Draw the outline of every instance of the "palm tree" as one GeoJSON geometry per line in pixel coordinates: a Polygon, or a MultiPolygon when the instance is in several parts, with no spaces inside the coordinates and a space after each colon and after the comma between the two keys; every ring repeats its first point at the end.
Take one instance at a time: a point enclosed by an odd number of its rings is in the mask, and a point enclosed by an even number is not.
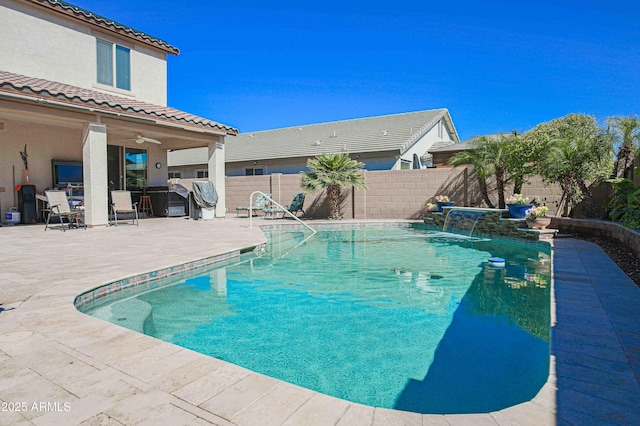
{"type": "Polygon", "coordinates": [[[448,162],[454,166],[468,165],[472,165],[473,167],[472,175],[476,178],[480,191],[482,197],[484,201],[489,208],[496,208],[489,196],[488,191],[487,179],[493,174],[481,153],[481,152],[474,150],[466,150],[456,153],[448,162]]]}
{"type": "Polygon", "coordinates": [[[621,178],[633,179],[634,175],[634,170],[633,163],[637,150],[635,143],[640,141],[640,119],[636,115],[611,117],[607,121],[613,133],[617,143],[619,143],[619,148],[614,167],[614,177],[621,178]]]}
{"type": "Polygon", "coordinates": [[[472,164],[474,167],[474,171],[479,184],[481,193],[485,202],[490,209],[495,207],[489,198],[487,186],[487,180],[491,175],[495,176],[499,208],[505,208],[505,186],[508,180],[508,145],[509,137],[505,136],[501,134],[498,140],[492,137],[485,136],[474,139],[471,143],[471,150],[459,152],[451,158],[450,163],[455,166],[465,164],[472,164]]]}
{"type": "Polygon", "coordinates": [[[347,154],[327,154],[325,153],[307,161],[308,172],[301,172],[301,185],[305,193],[309,194],[319,190],[326,190],[329,203],[329,219],[341,219],[340,202],[342,187],[352,186],[358,188],[367,189],[362,171],[364,164],[360,162],[350,159],[347,154]]]}

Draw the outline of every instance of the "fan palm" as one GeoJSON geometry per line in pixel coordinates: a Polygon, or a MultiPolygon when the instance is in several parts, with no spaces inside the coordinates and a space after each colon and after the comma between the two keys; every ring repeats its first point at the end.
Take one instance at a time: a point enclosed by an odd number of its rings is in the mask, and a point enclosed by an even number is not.
{"type": "Polygon", "coordinates": [[[492,171],[486,162],[484,157],[481,152],[474,150],[467,151],[462,151],[454,155],[449,161],[449,163],[455,166],[468,165],[472,165],[474,169],[472,173],[475,177],[479,187],[481,195],[484,201],[489,208],[493,208],[495,207],[489,196],[488,191],[487,179],[492,175],[492,171]]]}
{"type": "Polygon", "coordinates": [[[360,162],[353,160],[346,154],[328,154],[324,153],[307,161],[307,166],[310,170],[305,172],[301,172],[301,185],[304,192],[309,194],[319,190],[326,190],[329,203],[329,218],[333,219],[337,219],[341,218],[340,211],[340,200],[343,187],[353,186],[357,188],[367,189],[362,171],[364,164],[360,162]]]}
{"type": "Polygon", "coordinates": [[[467,151],[463,151],[453,156],[449,163],[454,165],[471,164],[474,166],[474,171],[479,184],[481,193],[484,200],[488,207],[493,208],[495,207],[489,198],[487,186],[487,179],[492,175],[495,177],[498,196],[498,204],[499,208],[505,208],[505,186],[508,180],[508,173],[509,145],[510,137],[501,134],[499,139],[485,136],[474,139],[471,143],[471,150],[467,151]]]}

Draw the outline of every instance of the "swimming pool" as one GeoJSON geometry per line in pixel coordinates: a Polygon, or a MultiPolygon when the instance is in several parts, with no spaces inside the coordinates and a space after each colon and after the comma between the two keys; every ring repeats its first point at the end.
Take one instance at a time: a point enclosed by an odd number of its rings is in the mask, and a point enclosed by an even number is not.
{"type": "Polygon", "coordinates": [[[431,232],[417,227],[346,229],[322,231],[312,237],[301,231],[267,231],[268,242],[265,253],[245,255],[220,267],[191,272],[190,276],[149,292],[90,307],[87,313],[159,338],[313,390],[368,405],[425,413],[465,413],[493,411],[532,399],[546,381],[549,367],[549,251],[535,246],[495,240],[477,240],[431,232]],[[505,269],[490,268],[486,260],[494,255],[506,259],[505,269]]]}

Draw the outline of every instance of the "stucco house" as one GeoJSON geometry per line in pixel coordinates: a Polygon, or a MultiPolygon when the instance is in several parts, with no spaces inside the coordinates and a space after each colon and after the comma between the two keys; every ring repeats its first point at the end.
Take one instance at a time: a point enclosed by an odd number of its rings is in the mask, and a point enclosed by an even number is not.
{"type": "Polygon", "coordinates": [[[225,215],[224,160],[226,136],[237,134],[237,130],[229,126],[168,107],[167,102],[167,55],[178,55],[178,49],[164,41],[65,2],[53,0],[0,0],[0,127],[0,209],[3,214],[16,203],[15,186],[27,182],[27,174],[20,154],[27,147],[28,181],[39,191],[71,182],[80,186],[84,196],[86,222],[88,226],[108,224],[108,195],[110,189],[126,189],[139,192],[152,185],[167,185],[167,150],[201,147],[206,152],[204,165],[220,196],[216,217],[225,215]]]}
{"type": "MultiPolygon", "coordinates": [[[[226,145],[226,176],[258,175],[279,173],[294,174],[306,169],[306,160],[322,153],[346,153],[364,163],[367,170],[395,170],[430,166],[431,157],[427,152],[430,148],[458,143],[459,137],[447,108],[330,122],[240,134],[226,145]],[[421,161],[422,165],[414,163],[414,153],[421,161]]],[[[183,150],[168,153],[169,176],[176,178],[201,178],[206,176],[206,150],[202,149],[183,150]]]]}
{"type": "Polygon", "coordinates": [[[454,167],[449,164],[450,159],[458,152],[465,151],[471,149],[470,141],[465,141],[458,144],[454,144],[445,146],[434,147],[428,151],[432,158],[432,163],[433,167],[441,168],[444,167],[454,167]]]}
{"type": "Polygon", "coordinates": [[[428,151],[432,158],[433,167],[444,168],[449,168],[454,167],[449,162],[453,156],[462,151],[472,150],[474,141],[480,138],[488,138],[496,141],[501,140],[502,137],[507,135],[503,133],[495,133],[481,136],[474,136],[458,144],[442,146],[434,146],[428,151]]]}

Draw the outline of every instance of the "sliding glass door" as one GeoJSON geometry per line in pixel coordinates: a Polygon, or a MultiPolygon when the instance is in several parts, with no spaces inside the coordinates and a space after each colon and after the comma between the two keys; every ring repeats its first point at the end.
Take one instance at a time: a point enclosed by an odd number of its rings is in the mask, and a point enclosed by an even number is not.
{"type": "Polygon", "coordinates": [[[124,189],[132,191],[142,191],[147,187],[148,156],[147,151],[144,149],[107,145],[108,167],[109,190],[120,190],[124,189]]]}
{"type": "Polygon", "coordinates": [[[125,173],[126,189],[132,191],[136,191],[145,189],[147,185],[147,170],[148,160],[147,151],[143,149],[131,148],[124,147],[125,173]]]}

